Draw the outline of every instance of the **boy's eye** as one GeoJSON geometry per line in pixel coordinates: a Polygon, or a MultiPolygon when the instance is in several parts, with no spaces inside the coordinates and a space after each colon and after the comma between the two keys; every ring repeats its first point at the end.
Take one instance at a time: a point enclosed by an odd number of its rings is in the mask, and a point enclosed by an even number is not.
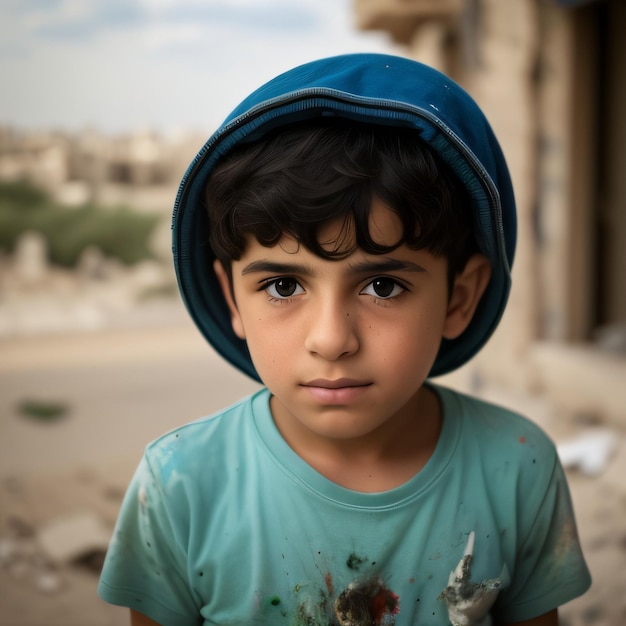
{"type": "Polygon", "coordinates": [[[401,293],[406,289],[392,278],[386,277],[378,277],[373,280],[363,289],[361,293],[373,296],[377,298],[386,299],[398,296],[401,293]]]}
{"type": "Polygon", "coordinates": [[[271,298],[282,299],[289,298],[304,292],[303,288],[299,284],[296,279],[288,277],[284,277],[273,280],[266,285],[265,290],[271,298]]]}

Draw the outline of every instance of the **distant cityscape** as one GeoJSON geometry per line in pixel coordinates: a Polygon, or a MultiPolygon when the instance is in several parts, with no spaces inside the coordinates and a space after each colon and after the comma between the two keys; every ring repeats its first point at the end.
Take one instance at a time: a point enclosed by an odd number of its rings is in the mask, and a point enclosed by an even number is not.
{"type": "Polygon", "coordinates": [[[0,125],[0,182],[26,181],[45,191],[55,207],[77,208],[93,204],[104,208],[127,207],[134,211],[157,214],[157,225],[150,236],[149,246],[156,258],[128,266],[109,256],[88,241],[75,267],[61,267],[51,262],[48,241],[42,232],[31,230],[20,234],[11,251],[0,249],[0,339],[17,335],[95,330],[120,325],[170,324],[180,319],[182,309],[177,299],[171,297],[175,291],[170,259],[170,216],[181,175],[208,137],[187,132],[167,136],[147,131],[115,135],[89,130],[76,133],[17,129],[0,125]]]}
{"type": "Polygon", "coordinates": [[[139,131],[127,134],[111,135],[88,129],[74,133],[59,131],[29,131],[0,125],[0,181],[27,180],[48,192],[54,201],[69,206],[78,206],[86,203],[111,204],[129,204],[138,209],[159,211],[171,206],[173,192],[186,168],[207,137],[198,133],[178,133],[165,136],[152,131],[139,131]]]}

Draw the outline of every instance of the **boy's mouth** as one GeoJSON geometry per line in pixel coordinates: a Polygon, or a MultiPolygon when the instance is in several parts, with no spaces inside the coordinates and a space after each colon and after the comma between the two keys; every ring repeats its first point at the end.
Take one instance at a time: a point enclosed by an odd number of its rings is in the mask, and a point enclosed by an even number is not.
{"type": "Polygon", "coordinates": [[[352,378],[338,378],[335,380],[329,380],[325,378],[316,378],[300,385],[319,403],[325,406],[347,406],[358,400],[372,384],[370,381],[363,380],[359,380],[352,378]]]}
{"type": "Polygon", "coordinates": [[[341,378],[336,380],[320,379],[315,379],[302,384],[305,387],[313,387],[327,389],[338,389],[347,388],[366,387],[372,384],[370,382],[346,378],[341,378]]]}
{"type": "Polygon", "coordinates": [[[336,380],[320,379],[315,379],[301,385],[316,401],[322,405],[329,406],[346,406],[357,400],[371,385],[372,383],[368,381],[346,378],[334,379],[336,380]]]}

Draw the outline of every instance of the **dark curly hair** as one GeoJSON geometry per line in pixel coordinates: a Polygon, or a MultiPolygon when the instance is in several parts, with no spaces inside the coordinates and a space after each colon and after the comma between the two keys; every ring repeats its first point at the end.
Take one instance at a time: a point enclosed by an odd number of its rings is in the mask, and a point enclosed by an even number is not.
{"type": "Polygon", "coordinates": [[[453,280],[477,248],[473,235],[470,199],[466,189],[440,157],[420,138],[419,131],[404,127],[385,127],[341,120],[320,120],[276,129],[261,139],[232,151],[215,168],[206,186],[206,204],[210,221],[210,242],[217,259],[230,271],[231,261],[239,259],[245,249],[246,235],[253,234],[261,245],[272,247],[286,234],[325,260],[345,258],[358,247],[370,254],[385,254],[403,244],[415,249],[424,249],[447,259],[449,281],[453,280]],[[372,239],[369,229],[369,216],[374,196],[379,198],[400,218],[403,231],[400,241],[391,246],[381,245],[372,239]],[[331,249],[317,239],[320,227],[333,220],[343,220],[343,234],[331,249]]]}

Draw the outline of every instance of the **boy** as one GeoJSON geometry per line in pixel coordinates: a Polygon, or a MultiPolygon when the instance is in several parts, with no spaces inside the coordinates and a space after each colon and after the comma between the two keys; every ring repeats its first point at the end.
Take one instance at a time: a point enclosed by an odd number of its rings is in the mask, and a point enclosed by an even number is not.
{"type": "Polygon", "coordinates": [[[514,200],[505,162],[488,123],[468,95],[440,73],[413,61],[384,55],[347,55],[310,63],[278,77],[247,98],[198,154],[182,181],[174,214],[174,253],[180,288],[190,313],[207,339],[226,359],[267,387],[219,414],[179,428],[149,445],[126,496],[98,590],[107,601],[130,607],[133,624],[252,624],[314,626],[558,624],[557,607],[587,590],[590,580],[579,546],[567,485],[553,445],[537,427],[518,415],[432,384],[427,378],[458,368],[477,352],[495,329],[507,301],[515,236],[514,200]]]}

